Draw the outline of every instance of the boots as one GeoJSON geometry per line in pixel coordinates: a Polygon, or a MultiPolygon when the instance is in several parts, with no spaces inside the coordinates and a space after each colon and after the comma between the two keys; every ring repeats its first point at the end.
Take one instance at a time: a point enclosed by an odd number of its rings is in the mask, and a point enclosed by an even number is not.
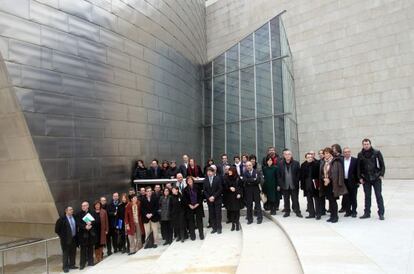
{"type": "Polygon", "coordinates": [[[233,222],[232,224],[231,231],[234,231],[235,229],[235,223],[233,222]]]}
{"type": "Polygon", "coordinates": [[[239,231],[240,229],[240,222],[237,222],[236,225],[236,231],[239,231]]]}

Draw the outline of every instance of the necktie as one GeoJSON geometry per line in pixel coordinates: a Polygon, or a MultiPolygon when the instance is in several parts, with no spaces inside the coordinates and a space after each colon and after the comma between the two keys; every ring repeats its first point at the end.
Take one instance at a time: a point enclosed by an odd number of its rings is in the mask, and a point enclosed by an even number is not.
{"type": "Polygon", "coordinates": [[[75,236],[76,233],[75,228],[74,221],[72,216],[70,216],[69,219],[70,227],[71,225],[72,236],[75,236]]]}

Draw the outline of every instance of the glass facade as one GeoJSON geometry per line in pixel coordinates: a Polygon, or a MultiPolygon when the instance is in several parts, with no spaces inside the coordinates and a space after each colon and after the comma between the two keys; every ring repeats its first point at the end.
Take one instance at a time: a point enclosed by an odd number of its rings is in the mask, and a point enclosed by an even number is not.
{"type": "Polygon", "coordinates": [[[267,147],[274,145],[279,153],[285,148],[289,148],[296,156],[298,152],[298,142],[295,103],[292,58],[284,27],[280,15],[278,15],[209,63],[204,68],[203,113],[203,159],[212,158],[217,161],[222,153],[226,153],[230,156],[246,153],[258,155],[258,160],[265,156],[267,147]]]}

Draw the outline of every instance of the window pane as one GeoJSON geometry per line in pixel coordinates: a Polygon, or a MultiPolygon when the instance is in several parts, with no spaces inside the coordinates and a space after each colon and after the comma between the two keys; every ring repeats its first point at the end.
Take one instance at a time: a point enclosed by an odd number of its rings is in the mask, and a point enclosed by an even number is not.
{"type": "Polygon", "coordinates": [[[270,56],[269,32],[269,29],[268,24],[266,24],[263,26],[255,32],[255,53],[256,63],[263,61],[269,60],[270,56]]]}
{"type": "Polygon", "coordinates": [[[257,124],[257,128],[258,156],[257,154],[259,160],[266,156],[267,150],[268,147],[273,145],[273,121],[272,116],[268,118],[258,119],[257,124]]]}
{"type": "Polygon", "coordinates": [[[278,116],[280,117],[275,117],[274,121],[275,123],[275,145],[276,149],[279,154],[282,152],[285,147],[285,139],[284,120],[284,116],[278,116]]]}
{"type": "Polygon", "coordinates": [[[209,80],[204,82],[204,125],[210,125],[211,123],[211,106],[212,100],[211,95],[212,97],[211,88],[211,79],[209,80]]]}
{"type": "Polygon", "coordinates": [[[226,92],[227,114],[227,122],[238,121],[239,119],[239,75],[238,71],[235,72],[227,74],[226,83],[227,87],[226,92]]]}
{"type": "Polygon", "coordinates": [[[234,155],[239,154],[239,144],[240,140],[239,136],[240,132],[240,124],[241,123],[237,122],[235,123],[231,123],[227,124],[226,130],[227,134],[227,153],[229,156],[229,160],[231,160],[234,155]]]}
{"type": "Polygon", "coordinates": [[[256,66],[256,89],[257,111],[257,117],[272,115],[272,101],[271,82],[270,67],[270,63],[264,63],[256,66]]]}
{"type": "Polygon", "coordinates": [[[227,72],[230,72],[235,70],[238,69],[238,45],[236,45],[234,46],[226,52],[226,57],[227,59],[226,64],[227,68],[227,72]]]}
{"type": "Polygon", "coordinates": [[[215,59],[214,60],[213,64],[214,68],[214,75],[216,75],[223,74],[225,71],[225,58],[224,53],[223,53],[215,59]]]}
{"type": "Polygon", "coordinates": [[[211,158],[211,128],[209,127],[205,128],[204,129],[204,161],[205,163],[208,158],[211,158]]]}
{"type": "Polygon", "coordinates": [[[224,81],[224,75],[213,78],[214,80],[213,84],[214,90],[214,97],[213,106],[214,110],[213,117],[213,125],[214,123],[213,132],[213,157],[217,160],[220,154],[222,154],[224,151],[225,134],[224,131],[225,127],[224,123],[225,111],[225,95],[224,90],[225,92],[224,81]]]}
{"type": "Polygon", "coordinates": [[[241,88],[240,86],[241,92],[241,117],[242,119],[249,118],[254,118],[255,116],[255,109],[254,86],[254,69],[255,68],[251,67],[246,69],[241,70],[241,88]]]}
{"type": "Polygon", "coordinates": [[[274,112],[275,114],[284,112],[283,93],[282,72],[282,62],[280,59],[278,60],[273,61],[272,74],[273,72],[273,86],[274,106],[274,112]]]}
{"type": "Polygon", "coordinates": [[[255,121],[253,120],[248,120],[250,121],[245,121],[241,122],[241,149],[242,153],[254,154],[256,153],[255,148],[256,150],[255,130],[255,121]]]}
{"type": "Polygon", "coordinates": [[[251,65],[254,63],[253,54],[253,35],[251,34],[240,42],[240,66],[241,68],[246,66],[251,65]]]}
{"type": "Polygon", "coordinates": [[[272,58],[273,58],[281,56],[280,41],[280,34],[279,17],[275,17],[270,21],[271,33],[271,42],[272,54],[272,58]]]}
{"type": "Polygon", "coordinates": [[[212,63],[210,62],[204,66],[204,79],[207,79],[212,77],[211,73],[212,71],[212,63]]]}

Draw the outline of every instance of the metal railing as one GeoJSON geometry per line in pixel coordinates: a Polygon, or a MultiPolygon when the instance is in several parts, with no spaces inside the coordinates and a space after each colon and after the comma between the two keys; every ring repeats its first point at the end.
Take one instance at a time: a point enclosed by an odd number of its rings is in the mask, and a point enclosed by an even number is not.
{"type": "Polygon", "coordinates": [[[34,239],[28,243],[26,243],[0,249],[1,257],[1,274],[5,274],[6,273],[5,269],[6,263],[5,264],[6,257],[5,255],[7,251],[8,252],[13,251],[24,248],[39,245],[44,245],[44,251],[45,267],[46,273],[49,273],[49,250],[48,243],[52,241],[55,241],[59,239],[59,237],[55,237],[51,238],[38,240],[34,240],[34,239]]]}
{"type": "MultiPolygon", "coordinates": [[[[155,185],[157,184],[164,185],[168,183],[173,183],[177,182],[177,179],[137,179],[133,181],[135,185],[135,190],[138,194],[138,189],[139,185],[155,185]]],[[[205,178],[194,178],[194,182],[197,183],[202,183],[205,178]]],[[[186,180],[184,177],[183,181],[185,182],[186,180]]]]}

